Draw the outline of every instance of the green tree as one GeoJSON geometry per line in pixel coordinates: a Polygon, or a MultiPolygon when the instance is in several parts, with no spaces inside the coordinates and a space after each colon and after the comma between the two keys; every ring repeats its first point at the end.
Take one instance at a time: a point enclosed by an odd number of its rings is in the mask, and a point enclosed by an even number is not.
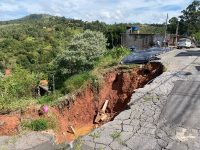
{"type": "Polygon", "coordinates": [[[194,33],[199,31],[200,29],[200,1],[198,0],[194,0],[186,9],[182,11],[183,14],[179,17],[181,18],[181,22],[184,22],[183,28],[184,26],[186,29],[185,33],[186,32],[190,35],[194,33]]]}
{"type": "Polygon", "coordinates": [[[200,42],[200,31],[196,33],[192,36],[194,36],[196,41],[200,42]]]}
{"type": "Polygon", "coordinates": [[[59,57],[57,63],[58,67],[62,74],[68,74],[72,75],[73,74],[91,69],[94,65],[96,60],[105,52],[106,48],[106,39],[102,33],[88,30],[84,31],[86,32],[77,35],[73,38],[69,47],[64,53],[64,54],[59,57]]]}
{"type": "Polygon", "coordinates": [[[175,34],[176,32],[176,30],[178,22],[178,18],[174,17],[173,17],[169,20],[168,31],[169,32],[172,34],[175,34]]]}

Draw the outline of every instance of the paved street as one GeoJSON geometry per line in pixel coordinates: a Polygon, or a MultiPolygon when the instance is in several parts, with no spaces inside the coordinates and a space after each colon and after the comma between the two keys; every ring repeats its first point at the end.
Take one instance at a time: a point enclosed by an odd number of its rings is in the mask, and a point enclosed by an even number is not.
{"type": "Polygon", "coordinates": [[[88,135],[82,138],[84,145],[90,146],[93,149],[122,150],[200,150],[200,93],[200,76],[198,68],[200,65],[200,58],[199,60],[200,49],[193,49],[191,50],[175,50],[162,55],[161,58],[161,62],[167,67],[167,71],[157,78],[151,83],[140,89],[137,89],[133,95],[129,104],[130,108],[122,112],[112,121],[95,130],[88,135]]]}
{"type": "Polygon", "coordinates": [[[54,142],[54,138],[51,136],[47,134],[43,134],[38,132],[28,132],[30,133],[25,133],[11,137],[7,136],[0,136],[0,150],[52,150],[56,149],[53,147],[55,146],[54,142]]]}

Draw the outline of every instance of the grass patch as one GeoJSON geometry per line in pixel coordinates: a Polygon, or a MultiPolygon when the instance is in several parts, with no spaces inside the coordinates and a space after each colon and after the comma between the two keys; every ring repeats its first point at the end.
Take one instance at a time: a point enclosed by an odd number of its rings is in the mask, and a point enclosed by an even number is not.
{"type": "Polygon", "coordinates": [[[20,109],[23,110],[27,108],[27,106],[32,105],[34,105],[36,102],[37,101],[33,98],[25,98],[17,99],[13,98],[10,100],[6,101],[6,99],[2,99],[2,101],[0,97],[0,112],[8,112],[15,111],[20,109]]]}
{"type": "Polygon", "coordinates": [[[45,119],[47,118],[39,118],[39,119],[28,121],[27,121],[23,123],[22,122],[22,127],[25,129],[27,129],[35,131],[41,131],[49,129],[54,129],[56,126],[56,120],[51,118],[45,119]]]}
{"type": "Polygon", "coordinates": [[[146,95],[143,97],[144,101],[148,101],[151,100],[152,97],[151,97],[147,95],[146,95]]]}
{"type": "MultiPolygon", "coordinates": [[[[113,68],[114,66],[118,66],[120,63],[120,62],[123,58],[131,53],[129,49],[121,47],[117,47],[119,48],[114,48],[110,50],[108,50],[106,54],[105,54],[101,57],[99,59],[96,63],[95,67],[94,68],[91,72],[92,75],[95,76],[97,77],[95,78],[101,79],[103,74],[106,73],[107,70],[113,68]]],[[[127,64],[126,66],[128,66],[127,64]]]]}
{"type": "Polygon", "coordinates": [[[42,105],[45,104],[51,104],[54,100],[52,96],[44,95],[46,96],[39,97],[37,100],[39,101],[37,103],[42,105]]]}
{"type": "Polygon", "coordinates": [[[83,73],[82,73],[75,75],[72,76],[65,81],[64,86],[62,90],[62,92],[67,93],[71,93],[75,91],[84,85],[84,83],[90,79],[91,77],[90,73],[89,72],[85,72],[83,73]]]}
{"type": "Polygon", "coordinates": [[[95,68],[99,69],[108,68],[116,65],[119,64],[122,59],[126,56],[130,54],[130,50],[122,47],[118,47],[120,48],[115,48],[107,51],[107,52],[104,56],[100,57],[96,64],[95,68]]]}
{"type": "Polygon", "coordinates": [[[89,134],[89,136],[90,136],[94,139],[99,138],[100,137],[100,133],[98,132],[94,133],[96,132],[89,134]]]}
{"type": "Polygon", "coordinates": [[[163,68],[163,72],[167,72],[167,67],[165,65],[163,68]]]}
{"type": "Polygon", "coordinates": [[[114,132],[111,134],[109,135],[114,139],[112,140],[119,138],[120,136],[120,132],[114,131],[116,132],[114,132]]]}
{"type": "Polygon", "coordinates": [[[58,92],[54,93],[53,93],[49,95],[46,95],[41,97],[35,98],[37,99],[29,97],[25,98],[18,99],[16,98],[11,98],[7,100],[5,98],[3,99],[2,100],[0,96],[0,112],[10,112],[18,110],[25,110],[28,106],[37,104],[42,105],[46,104],[49,105],[53,105],[59,97],[64,96],[58,92]]]}
{"type": "Polygon", "coordinates": [[[47,130],[48,128],[48,121],[45,119],[41,118],[39,119],[33,120],[29,122],[25,122],[23,126],[24,127],[34,131],[38,131],[47,130]]]}
{"type": "Polygon", "coordinates": [[[155,96],[157,97],[155,97],[151,95],[147,95],[143,96],[143,98],[144,101],[149,101],[153,99],[159,99],[159,97],[155,96]]]}
{"type": "Polygon", "coordinates": [[[46,104],[50,105],[54,104],[57,99],[62,96],[64,96],[62,94],[57,91],[55,91],[55,92],[48,95],[47,95],[37,98],[37,104],[43,105],[46,104]]]}
{"type": "Polygon", "coordinates": [[[82,146],[83,142],[79,137],[78,139],[76,139],[74,146],[74,150],[82,150],[82,146]]]}

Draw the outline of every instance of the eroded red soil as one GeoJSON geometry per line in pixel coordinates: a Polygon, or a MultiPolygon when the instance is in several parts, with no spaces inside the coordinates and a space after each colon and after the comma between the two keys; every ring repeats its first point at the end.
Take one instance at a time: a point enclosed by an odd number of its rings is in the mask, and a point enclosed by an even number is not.
{"type": "Polygon", "coordinates": [[[1,116],[0,117],[0,135],[12,135],[17,133],[18,131],[18,127],[20,123],[20,119],[19,116],[15,115],[3,115],[1,116]]]}
{"type": "MultiPolygon", "coordinates": [[[[135,89],[142,87],[149,81],[154,78],[161,74],[163,70],[163,66],[160,63],[154,62],[146,65],[142,68],[124,69],[118,68],[106,73],[104,76],[103,82],[98,88],[94,88],[91,82],[80,92],[75,95],[75,99],[72,100],[72,97],[68,97],[56,106],[50,108],[54,115],[56,116],[57,128],[58,129],[54,130],[57,142],[60,143],[66,141],[70,141],[80,136],[88,133],[95,127],[94,120],[98,112],[102,107],[105,101],[109,100],[108,106],[106,111],[109,115],[108,121],[113,119],[119,113],[126,108],[131,96],[135,89]],[[76,134],[71,134],[69,127],[71,126],[76,130],[76,134]]],[[[7,121],[9,125],[4,127],[5,131],[12,129],[9,126],[13,127],[19,124],[19,120],[15,120],[11,121],[7,121]]],[[[37,112],[29,109],[30,113],[25,112],[24,116],[28,114],[31,117],[36,118],[38,117],[37,112]]],[[[0,130],[0,134],[5,134],[8,132],[1,132],[0,130]]],[[[1,117],[5,116],[0,116],[1,117]]]]}
{"type": "MultiPolygon", "coordinates": [[[[112,71],[105,74],[104,77],[104,81],[97,91],[90,83],[81,93],[76,94],[76,100],[70,108],[63,103],[64,105],[53,108],[54,112],[58,118],[58,124],[60,131],[56,134],[58,142],[62,142],[66,140],[72,140],[68,137],[75,137],[68,133],[68,126],[73,126],[77,132],[81,128],[87,128],[94,127],[94,120],[98,112],[102,107],[105,101],[109,100],[108,106],[106,111],[110,114],[111,118],[109,119],[111,120],[120,112],[126,108],[131,96],[135,89],[142,87],[149,81],[162,73],[162,65],[159,63],[153,63],[145,65],[142,69],[137,68],[125,70],[121,69],[116,69],[112,71]]],[[[87,133],[91,130],[87,130],[82,133],[87,133]]]]}

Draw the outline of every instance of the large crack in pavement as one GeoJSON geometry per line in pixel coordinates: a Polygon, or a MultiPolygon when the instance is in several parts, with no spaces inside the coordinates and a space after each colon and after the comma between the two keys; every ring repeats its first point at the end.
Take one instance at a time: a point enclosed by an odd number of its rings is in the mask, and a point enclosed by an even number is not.
{"type": "MultiPolygon", "coordinates": [[[[91,134],[99,131],[99,136],[93,140],[91,140],[90,134],[82,138],[84,144],[89,146],[93,149],[101,149],[101,147],[93,147],[91,144],[100,142],[104,145],[102,149],[115,150],[167,150],[200,150],[200,121],[199,117],[200,113],[200,81],[200,76],[198,70],[194,68],[200,64],[199,56],[184,56],[180,57],[178,54],[182,52],[176,50],[161,56],[161,62],[170,69],[158,77],[144,87],[136,90],[132,96],[129,105],[130,109],[123,111],[112,121],[93,131],[91,134]],[[118,137],[112,140],[111,135],[116,131],[120,133],[118,137]],[[89,140],[92,143],[88,143],[89,140]]],[[[191,52],[185,49],[185,53],[189,53],[191,52]]],[[[196,51],[200,51],[197,48],[196,51]]]]}
{"type": "Polygon", "coordinates": [[[158,77],[151,83],[142,88],[135,90],[135,92],[132,96],[129,105],[130,109],[128,109],[122,112],[112,121],[95,130],[88,135],[82,138],[84,145],[87,145],[96,150],[100,149],[113,150],[154,150],[179,150],[200,149],[199,144],[196,142],[200,141],[200,137],[199,130],[192,129],[190,130],[176,125],[176,126],[167,123],[167,121],[162,112],[164,107],[166,107],[168,97],[170,93],[174,86],[174,83],[179,80],[186,81],[190,78],[187,73],[181,72],[165,72],[158,77]],[[119,134],[115,139],[111,136],[117,132],[119,134]],[[95,138],[90,135],[96,134],[100,135],[95,138]]]}

